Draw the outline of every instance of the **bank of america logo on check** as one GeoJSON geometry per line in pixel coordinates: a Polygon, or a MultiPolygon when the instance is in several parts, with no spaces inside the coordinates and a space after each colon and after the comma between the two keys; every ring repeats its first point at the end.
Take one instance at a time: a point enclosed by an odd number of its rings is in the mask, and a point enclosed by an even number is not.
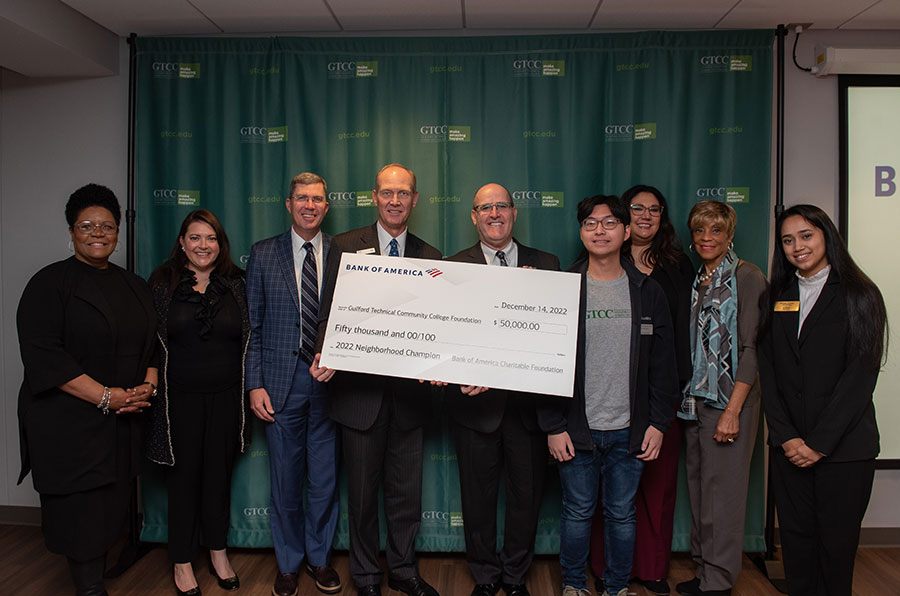
{"type": "Polygon", "coordinates": [[[430,275],[432,278],[442,275],[442,271],[436,268],[431,268],[426,270],[426,273],[430,275]]]}

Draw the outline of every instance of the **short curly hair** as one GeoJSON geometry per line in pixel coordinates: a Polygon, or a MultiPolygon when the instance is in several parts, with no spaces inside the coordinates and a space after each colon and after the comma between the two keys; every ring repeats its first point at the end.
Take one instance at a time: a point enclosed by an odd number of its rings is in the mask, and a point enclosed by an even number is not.
{"type": "Polygon", "coordinates": [[[68,226],[72,228],[77,220],[80,213],[87,208],[95,206],[105,208],[112,214],[116,225],[120,226],[121,212],[119,201],[113,192],[106,186],[90,183],[78,189],[71,194],[65,208],[65,215],[68,226]]]}
{"type": "Polygon", "coordinates": [[[721,201],[709,200],[705,200],[697,203],[691,208],[688,217],[687,225],[690,232],[702,225],[715,224],[720,224],[727,235],[732,236],[735,232],[737,221],[737,216],[735,210],[729,205],[721,201]]]}

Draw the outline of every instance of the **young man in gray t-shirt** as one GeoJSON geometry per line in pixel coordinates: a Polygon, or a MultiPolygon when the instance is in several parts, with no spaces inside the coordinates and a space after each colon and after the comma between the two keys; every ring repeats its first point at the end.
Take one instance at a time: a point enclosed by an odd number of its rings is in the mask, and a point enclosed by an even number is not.
{"type": "Polygon", "coordinates": [[[664,434],[673,418],[678,388],[671,320],[662,288],[621,257],[622,246],[630,236],[630,215],[627,207],[616,197],[599,195],[583,200],[577,208],[581,239],[589,257],[571,268],[582,274],[582,293],[574,394],[572,400],[558,399],[541,409],[538,422],[547,434],[550,452],[558,462],[563,494],[560,536],[560,561],[562,569],[563,596],[589,596],[585,568],[589,550],[591,519],[598,502],[604,512],[606,569],[603,576],[604,596],[624,596],[627,592],[635,540],[634,501],[644,463],[658,457],[664,434]]]}

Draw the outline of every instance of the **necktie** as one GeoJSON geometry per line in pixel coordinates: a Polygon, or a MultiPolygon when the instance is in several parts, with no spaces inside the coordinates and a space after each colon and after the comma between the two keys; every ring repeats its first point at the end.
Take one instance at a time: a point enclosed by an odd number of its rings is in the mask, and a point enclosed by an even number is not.
{"type": "Polygon", "coordinates": [[[302,265],[301,276],[301,355],[305,361],[313,362],[318,325],[318,309],[319,305],[317,271],[313,247],[309,241],[302,246],[307,251],[302,265]]]}
{"type": "Polygon", "coordinates": [[[501,250],[496,252],[496,255],[500,262],[500,266],[508,267],[508,260],[507,262],[505,252],[501,250]]]}
{"type": "Polygon", "coordinates": [[[398,243],[396,238],[392,238],[389,245],[390,247],[389,256],[394,257],[399,257],[398,243]]]}

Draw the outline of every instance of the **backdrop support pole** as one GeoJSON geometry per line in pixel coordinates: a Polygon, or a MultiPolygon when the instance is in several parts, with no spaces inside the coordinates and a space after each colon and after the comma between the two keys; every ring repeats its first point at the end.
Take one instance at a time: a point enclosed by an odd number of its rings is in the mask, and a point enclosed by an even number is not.
{"type": "MultiPolygon", "coordinates": [[[[135,272],[135,241],[134,237],[135,225],[134,169],[135,139],[136,35],[132,32],[127,39],[129,48],[128,146],[127,199],[125,215],[127,236],[126,253],[126,267],[128,271],[135,272]]],[[[119,577],[153,547],[149,544],[140,541],[141,522],[138,503],[139,479],[134,479],[128,506],[126,540],[116,564],[104,573],[104,577],[109,578],[119,577]]]]}

